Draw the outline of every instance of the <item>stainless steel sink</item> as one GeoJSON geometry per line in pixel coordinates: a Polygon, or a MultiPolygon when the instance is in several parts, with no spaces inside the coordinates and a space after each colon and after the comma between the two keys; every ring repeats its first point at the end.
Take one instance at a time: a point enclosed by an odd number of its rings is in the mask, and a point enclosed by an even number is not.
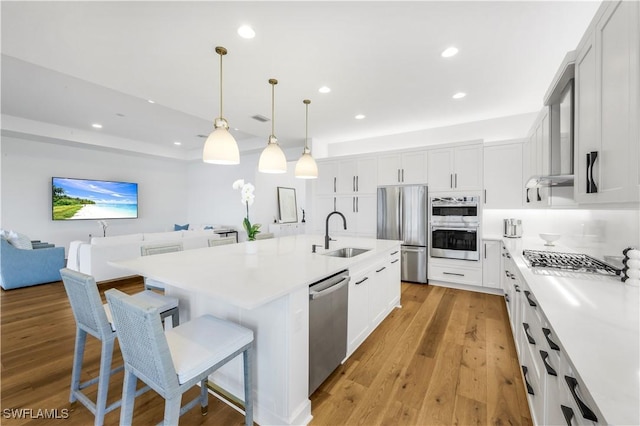
{"type": "Polygon", "coordinates": [[[355,248],[347,247],[348,248],[343,248],[329,252],[325,253],[324,255],[328,256],[345,258],[349,258],[354,257],[366,252],[370,251],[370,249],[355,248]]]}

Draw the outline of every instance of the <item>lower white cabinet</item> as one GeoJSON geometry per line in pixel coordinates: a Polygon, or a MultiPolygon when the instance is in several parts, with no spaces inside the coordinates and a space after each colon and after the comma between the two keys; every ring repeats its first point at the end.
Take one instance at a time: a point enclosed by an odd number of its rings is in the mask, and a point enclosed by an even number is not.
{"type": "Polygon", "coordinates": [[[577,374],[546,316],[527,283],[522,277],[509,252],[503,247],[503,258],[504,274],[502,282],[523,377],[533,423],[537,425],[596,425],[605,421],[583,383],[577,374]]]}
{"type": "Polygon", "coordinates": [[[483,240],[483,259],[482,261],[483,265],[482,270],[483,278],[482,283],[483,287],[501,288],[500,277],[501,279],[501,255],[502,243],[498,240],[483,240]]]}
{"type": "Polygon", "coordinates": [[[283,223],[279,224],[269,224],[269,232],[274,234],[274,237],[281,237],[293,235],[304,234],[305,232],[305,223],[283,223]]]}
{"type": "Polygon", "coordinates": [[[477,286],[482,287],[483,278],[482,273],[482,268],[480,262],[476,261],[453,260],[429,258],[428,277],[430,281],[440,281],[450,283],[477,286]]]}
{"type": "Polygon", "coordinates": [[[399,248],[390,251],[376,261],[358,269],[350,270],[351,278],[349,286],[347,346],[347,356],[350,356],[391,311],[395,307],[400,305],[400,283],[399,248]]]}

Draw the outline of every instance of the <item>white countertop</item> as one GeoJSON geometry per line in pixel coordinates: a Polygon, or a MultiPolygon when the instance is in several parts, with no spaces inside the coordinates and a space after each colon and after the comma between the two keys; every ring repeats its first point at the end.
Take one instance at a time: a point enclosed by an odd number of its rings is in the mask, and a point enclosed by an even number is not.
{"type": "Polygon", "coordinates": [[[339,271],[350,268],[364,261],[370,260],[399,245],[400,241],[361,238],[337,237],[337,241],[331,241],[329,251],[319,247],[314,255],[311,251],[312,244],[323,245],[324,239],[323,235],[297,235],[293,236],[254,241],[255,253],[249,250],[246,243],[232,244],[143,257],[124,261],[108,262],[113,266],[122,268],[136,274],[155,279],[176,287],[216,298],[227,303],[246,309],[254,309],[289,293],[296,289],[310,284],[339,271]],[[368,248],[372,250],[351,258],[340,258],[322,255],[322,253],[344,247],[368,248]]]}
{"type": "Polygon", "coordinates": [[[502,238],[503,242],[509,251],[577,372],[609,424],[640,425],[640,288],[622,283],[619,278],[573,273],[560,273],[549,276],[534,273],[527,265],[522,255],[523,249],[544,250],[558,252],[576,252],[563,246],[547,247],[539,240],[502,238]]]}

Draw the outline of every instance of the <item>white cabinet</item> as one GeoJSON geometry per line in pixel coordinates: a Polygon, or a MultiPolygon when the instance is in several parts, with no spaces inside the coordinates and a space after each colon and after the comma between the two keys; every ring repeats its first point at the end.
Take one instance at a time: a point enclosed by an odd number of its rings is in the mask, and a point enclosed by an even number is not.
{"type": "Polygon", "coordinates": [[[412,151],[400,153],[380,155],[378,159],[378,185],[407,184],[422,184],[426,183],[427,151],[412,151]]]}
{"type": "Polygon", "coordinates": [[[274,237],[283,237],[292,235],[305,234],[305,223],[283,223],[281,224],[270,224],[268,228],[270,233],[274,233],[274,237]]]}
{"type": "Polygon", "coordinates": [[[365,157],[363,158],[355,158],[342,160],[338,162],[337,192],[341,194],[357,193],[368,194],[372,194],[376,192],[377,184],[377,157],[365,157]]]}
{"type": "Polygon", "coordinates": [[[476,144],[429,150],[428,154],[427,169],[429,192],[440,191],[473,191],[482,189],[482,180],[483,148],[481,143],[476,144]]]}
{"type": "Polygon", "coordinates": [[[376,232],[376,217],[377,219],[376,195],[371,194],[367,195],[340,195],[336,197],[336,210],[344,214],[347,222],[347,228],[345,231],[341,218],[332,218],[330,224],[330,230],[337,235],[344,235],[375,238],[376,232]]]}
{"type": "MultiPolygon", "coordinates": [[[[525,171],[524,180],[525,183],[531,176],[548,176],[550,172],[550,126],[549,107],[544,107],[540,112],[529,133],[524,154],[525,171]]],[[[524,188],[524,206],[528,208],[543,207],[549,206],[549,188],[524,188]]]]}
{"type": "Polygon", "coordinates": [[[501,288],[501,280],[502,267],[501,258],[502,242],[498,240],[483,240],[483,263],[482,267],[483,273],[483,279],[482,283],[483,287],[501,288]]]}
{"type": "Polygon", "coordinates": [[[337,193],[338,163],[336,160],[324,160],[322,161],[317,161],[318,171],[318,178],[313,182],[315,185],[315,195],[324,195],[337,193]]]}
{"type": "Polygon", "coordinates": [[[522,141],[502,144],[488,145],[484,146],[483,160],[484,164],[484,208],[521,208],[523,198],[522,141]]]}
{"type": "Polygon", "coordinates": [[[347,347],[347,356],[351,355],[373,330],[384,320],[391,310],[400,304],[400,277],[399,246],[370,263],[358,269],[350,271],[351,277],[349,285],[347,347]]]}
{"type": "Polygon", "coordinates": [[[631,1],[616,1],[603,4],[597,23],[591,32],[585,35],[578,49],[575,80],[576,96],[575,124],[576,132],[576,145],[574,163],[576,167],[575,190],[576,199],[581,203],[635,202],[639,200],[639,156],[640,134],[639,130],[640,102],[640,22],[639,14],[640,3],[631,1]],[[596,185],[587,186],[587,182],[592,182],[596,185]]]}
{"type": "Polygon", "coordinates": [[[429,281],[450,283],[455,284],[462,284],[468,286],[482,287],[482,267],[480,262],[474,261],[455,260],[435,258],[429,258],[428,275],[429,281]]]}

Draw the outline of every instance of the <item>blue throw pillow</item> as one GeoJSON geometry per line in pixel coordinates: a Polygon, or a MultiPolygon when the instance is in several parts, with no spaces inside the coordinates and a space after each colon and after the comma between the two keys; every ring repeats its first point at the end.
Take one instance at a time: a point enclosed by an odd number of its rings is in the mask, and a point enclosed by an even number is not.
{"type": "Polygon", "coordinates": [[[204,230],[212,230],[215,228],[212,226],[206,226],[205,225],[204,230]]]}
{"type": "Polygon", "coordinates": [[[187,230],[188,230],[189,226],[189,224],[182,225],[174,224],[174,231],[187,230]]]}

